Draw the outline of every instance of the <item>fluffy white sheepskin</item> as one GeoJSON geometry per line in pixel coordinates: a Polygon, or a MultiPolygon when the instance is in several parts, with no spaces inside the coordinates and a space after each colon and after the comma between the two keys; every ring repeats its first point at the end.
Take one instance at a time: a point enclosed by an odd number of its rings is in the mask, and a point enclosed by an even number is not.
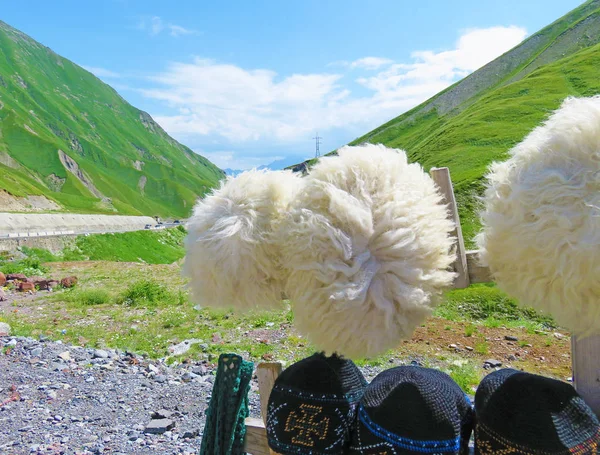
{"type": "Polygon", "coordinates": [[[542,125],[533,130],[522,142],[512,149],[508,161],[491,165],[485,197],[485,208],[481,215],[483,228],[477,239],[481,254],[481,262],[489,267],[498,286],[524,304],[552,314],[557,322],[582,336],[600,332],[600,96],[591,98],[567,98],[559,109],[542,125]]]}
{"type": "Polygon", "coordinates": [[[216,191],[198,202],[188,225],[188,235],[185,242],[186,256],[182,273],[188,278],[192,299],[203,306],[230,308],[244,311],[256,308],[272,308],[282,305],[282,272],[278,259],[278,248],[274,241],[273,228],[279,216],[285,211],[290,200],[298,190],[302,181],[300,177],[288,171],[265,171],[253,170],[226,179],[216,191]]]}
{"type": "Polygon", "coordinates": [[[405,151],[384,148],[381,144],[355,147],[346,146],[340,149],[337,156],[322,158],[310,172],[303,187],[282,224],[281,260],[289,272],[286,291],[293,304],[295,325],[315,346],[329,354],[335,352],[348,358],[372,357],[398,345],[400,340],[410,337],[416,327],[429,315],[440,290],[452,283],[455,274],[448,270],[454,260],[453,243],[450,233],[454,227],[433,181],[418,164],[408,164],[405,151]]]}

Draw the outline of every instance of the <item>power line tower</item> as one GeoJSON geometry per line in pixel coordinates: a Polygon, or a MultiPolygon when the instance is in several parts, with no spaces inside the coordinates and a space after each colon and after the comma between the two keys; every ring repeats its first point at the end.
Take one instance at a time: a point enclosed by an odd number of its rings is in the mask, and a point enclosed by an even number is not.
{"type": "Polygon", "coordinates": [[[318,131],[317,134],[313,139],[315,139],[315,148],[316,146],[315,158],[321,157],[320,156],[320,150],[319,148],[320,144],[320,140],[323,138],[318,135],[318,131]]]}

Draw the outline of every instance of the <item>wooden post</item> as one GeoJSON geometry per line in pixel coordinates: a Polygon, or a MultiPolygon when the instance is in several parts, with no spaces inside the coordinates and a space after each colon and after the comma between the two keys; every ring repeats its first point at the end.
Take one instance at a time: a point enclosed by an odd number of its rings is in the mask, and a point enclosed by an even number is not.
{"type": "Polygon", "coordinates": [[[571,340],[572,352],[572,364],[574,385],[577,391],[596,414],[600,417],[600,336],[592,336],[582,339],[572,336],[571,340]]]}
{"type": "Polygon", "coordinates": [[[266,425],[267,417],[268,402],[271,391],[277,378],[281,374],[282,368],[281,362],[261,362],[257,368],[257,375],[261,406],[261,416],[265,425],[266,425]]]}
{"type": "Polygon", "coordinates": [[[267,418],[268,400],[276,379],[282,371],[282,365],[278,362],[262,362],[258,365],[256,373],[258,380],[259,391],[261,407],[261,415],[262,419],[246,418],[246,429],[245,452],[254,455],[278,455],[268,447],[266,431],[265,427],[267,418]]]}
{"type": "Polygon", "coordinates": [[[454,222],[455,228],[452,234],[457,240],[457,258],[454,264],[454,270],[458,275],[455,280],[454,288],[466,288],[470,285],[468,265],[461,225],[449,171],[447,167],[442,168],[431,168],[430,175],[439,188],[448,207],[450,219],[454,222]]]}

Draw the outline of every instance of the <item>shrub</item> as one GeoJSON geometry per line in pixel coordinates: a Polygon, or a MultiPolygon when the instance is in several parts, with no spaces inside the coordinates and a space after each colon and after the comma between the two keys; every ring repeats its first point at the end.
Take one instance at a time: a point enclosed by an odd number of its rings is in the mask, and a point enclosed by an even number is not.
{"type": "Polygon", "coordinates": [[[108,292],[102,289],[89,289],[80,291],[75,294],[74,301],[82,305],[96,305],[105,304],[110,301],[110,296],[108,292]]]}
{"type": "Polygon", "coordinates": [[[132,284],[121,294],[117,300],[117,303],[131,306],[146,305],[155,305],[159,303],[172,303],[175,299],[172,293],[167,288],[167,287],[153,280],[146,279],[138,281],[132,284]]]}

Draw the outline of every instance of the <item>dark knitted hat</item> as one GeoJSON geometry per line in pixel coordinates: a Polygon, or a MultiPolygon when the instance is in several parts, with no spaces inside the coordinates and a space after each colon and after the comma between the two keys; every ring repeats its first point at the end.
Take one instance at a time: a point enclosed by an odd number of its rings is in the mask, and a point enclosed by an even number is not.
{"type": "Polygon", "coordinates": [[[597,454],[600,441],[600,425],[597,418],[571,385],[560,381],[511,369],[504,369],[489,374],[483,379],[475,395],[475,406],[477,423],[475,429],[475,454],[488,455],[519,454],[538,455],[597,454]]]}
{"type": "Polygon", "coordinates": [[[354,454],[456,454],[468,452],[468,443],[472,430],[473,411],[470,401],[457,384],[446,374],[436,370],[415,366],[401,366],[381,372],[367,388],[359,406],[358,418],[349,453],[354,454]]]}
{"type": "Polygon", "coordinates": [[[315,354],[288,367],[277,379],[269,398],[266,430],[270,448],[280,454],[341,454],[346,453],[350,438],[350,433],[354,424],[356,408],[367,384],[361,372],[352,361],[335,356],[327,357],[322,354],[315,354]]]}

